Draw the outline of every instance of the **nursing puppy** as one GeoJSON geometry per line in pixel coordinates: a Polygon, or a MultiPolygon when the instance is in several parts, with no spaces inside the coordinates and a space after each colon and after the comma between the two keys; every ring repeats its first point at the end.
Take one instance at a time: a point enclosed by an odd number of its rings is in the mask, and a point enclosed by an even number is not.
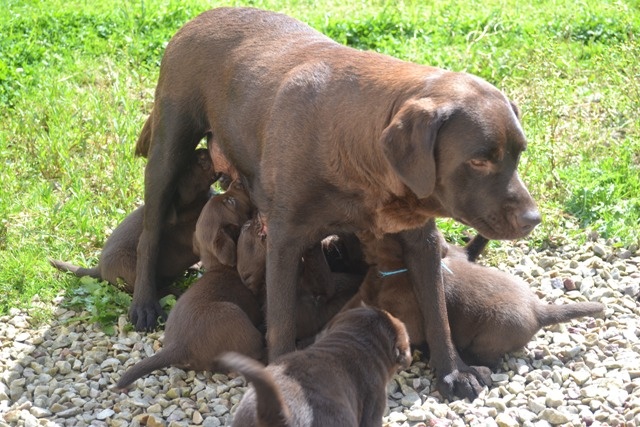
{"type": "MultiPolygon", "coordinates": [[[[323,258],[321,245],[316,245],[311,251],[319,251],[321,255],[313,254],[304,258],[303,265],[303,272],[297,288],[296,303],[297,332],[296,337],[298,348],[305,346],[342,308],[356,293],[362,281],[363,276],[357,274],[341,273],[334,273],[329,270],[329,266],[323,258]]],[[[262,302],[266,301],[265,294],[266,260],[266,236],[260,221],[257,217],[243,224],[238,241],[238,258],[237,266],[238,272],[244,283],[258,298],[262,302]]]]}
{"type": "MultiPolygon", "coordinates": [[[[463,360],[468,364],[495,368],[504,354],[523,348],[541,328],[580,317],[598,315],[605,307],[598,302],[584,302],[558,305],[542,303],[525,282],[514,276],[489,267],[482,266],[468,260],[477,258],[480,242],[475,238],[465,250],[448,244],[448,252],[443,260],[443,278],[448,317],[453,340],[463,360]]],[[[405,323],[413,346],[425,344],[419,309],[403,264],[400,243],[391,237],[386,237],[381,241],[373,239],[364,243],[365,253],[372,266],[357,295],[345,308],[356,306],[362,302],[387,310],[405,323]]]]}
{"type": "Polygon", "coordinates": [[[193,238],[193,249],[200,256],[200,260],[205,270],[220,263],[232,267],[236,265],[237,253],[237,242],[242,225],[251,218],[254,208],[241,181],[237,180],[231,183],[227,191],[210,199],[205,206],[202,213],[197,221],[193,238]]]}
{"type": "Polygon", "coordinates": [[[385,312],[371,307],[360,307],[341,313],[332,320],[318,340],[306,349],[282,356],[266,367],[255,361],[236,354],[225,354],[219,360],[221,364],[244,375],[252,385],[243,397],[234,413],[233,427],[263,426],[278,427],[345,427],[364,426],[373,427],[382,425],[382,417],[386,408],[386,385],[398,368],[407,368],[411,362],[410,346],[404,325],[397,319],[385,312]]]}
{"type": "Polygon", "coordinates": [[[154,289],[158,231],[173,193],[175,179],[185,164],[184,154],[192,150],[205,135],[212,134],[225,157],[245,180],[253,203],[265,216],[270,238],[267,253],[267,339],[270,359],[295,349],[296,323],[296,292],[304,252],[327,235],[367,231],[378,237],[398,233],[405,247],[404,255],[428,339],[432,342],[430,365],[436,370],[437,386],[444,395],[474,398],[483,387],[476,372],[462,362],[450,338],[440,268],[441,259],[435,217],[451,217],[468,224],[490,239],[517,239],[526,236],[540,221],[540,214],[516,170],[521,155],[527,145],[515,105],[494,86],[477,77],[403,61],[371,51],[362,51],[343,46],[299,21],[281,14],[250,8],[218,8],[205,12],[183,26],[169,42],[161,63],[153,107],[140,138],[150,138],[149,158],[145,172],[145,225],[139,246],[138,278],[129,315],[138,330],[154,326],[146,320],[157,318],[154,289]]]}
{"type": "MultiPolygon", "coordinates": [[[[157,284],[160,292],[167,289],[172,282],[188,268],[198,262],[198,256],[194,253],[192,240],[197,220],[203,207],[209,199],[211,186],[216,179],[209,153],[204,149],[198,149],[191,154],[189,166],[180,177],[174,198],[170,208],[170,212],[162,226],[159,253],[159,261],[156,268],[157,284]]],[[[122,281],[126,292],[133,293],[136,275],[137,247],[143,226],[144,206],[141,206],[128,215],[118,226],[107,240],[100,255],[98,265],[91,268],[83,268],[64,261],[50,260],[51,264],[59,270],[73,272],[77,277],[88,276],[107,281],[117,286],[122,281]]]]}
{"type": "Polygon", "coordinates": [[[158,369],[173,366],[188,370],[213,371],[219,369],[215,361],[216,357],[225,351],[234,351],[256,359],[264,358],[264,338],[258,328],[262,327],[263,320],[260,306],[255,296],[242,282],[235,268],[217,261],[217,254],[227,254],[227,237],[208,242],[202,234],[216,235],[229,226],[229,221],[234,221],[232,211],[236,210],[235,221],[245,220],[249,216],[241,210],[245,208],[242,199],[243,188],[233,183],[228,191],[213,197],[202,211],[194,241],[195,248],[204,261],[205,272],[179,299],[169,315],[166,323],[163,349],[154,355],[139,362],[124,373],[117,384],[117,388],[125,390],[136,380],[158,369]],[[219,229],[210,230],[202,224],[216,225],[219,229]]]}

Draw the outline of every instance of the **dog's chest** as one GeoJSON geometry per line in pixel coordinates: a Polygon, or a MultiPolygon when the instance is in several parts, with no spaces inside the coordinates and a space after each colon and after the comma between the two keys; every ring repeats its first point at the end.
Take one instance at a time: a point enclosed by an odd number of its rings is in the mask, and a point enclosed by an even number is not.
{"type": "Polygon", "coordinates": [[[385,234],[392,233],[397,233],[406,230],[418,228],[426,223],[431,218],[437,215],[437,209],[429,203],[421,201],[414,197],[408,196],[400,198],[394,198],[388,201],[377,203],[373,211],[373,219],[370,230],[375,236],[380,237],[385,234]]]}

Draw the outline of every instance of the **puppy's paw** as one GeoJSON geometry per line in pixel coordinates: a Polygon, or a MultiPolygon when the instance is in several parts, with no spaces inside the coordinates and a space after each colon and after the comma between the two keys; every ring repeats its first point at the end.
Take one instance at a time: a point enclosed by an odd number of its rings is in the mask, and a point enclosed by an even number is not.
{"type": "Polygon", "coordinates": [[[486,384],[481,374],[471,367],[466,367],[465,369],[455,370],[444,376],[438,377],[437,384],[437,389],[447,400],[454,400],[456,396],[463,399],[466,398],[472,401],[477,398],[486,384]]]}
{"type": "Polygon", "coordinates": [[[158,301],[149,301],[145,303],[138,303],[132,302],[129,311],[129,319],[137,331],[152,331],[158,326],[158,319],[166,320],[166,314],[162,309],[158,301]]]}

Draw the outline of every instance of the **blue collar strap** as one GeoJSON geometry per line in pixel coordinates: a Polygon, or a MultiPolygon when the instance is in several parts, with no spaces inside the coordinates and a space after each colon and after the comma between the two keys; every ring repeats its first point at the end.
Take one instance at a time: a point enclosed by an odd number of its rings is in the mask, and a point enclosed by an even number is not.
{"type": "MultiPolygon", "coordinates": [[[[385,277],[394,275],[408,272],[408,269],[404,268],[405,269],[401,269],[390,271],[378,271],[378,277],[383,278],[385,277]]],[[[448,273],[453,274],[453,271],[443,262],[445,261],[441,261],[441,268],[448,272],[448,273]]]]}
{"type": "Polygon", "coordinates": [[[384,278],[385,277],[394,275],[407,272],[409,270],[405,268],[403,269],[402,269],[391,271],[378,271],[378,277],[384,278]]]}

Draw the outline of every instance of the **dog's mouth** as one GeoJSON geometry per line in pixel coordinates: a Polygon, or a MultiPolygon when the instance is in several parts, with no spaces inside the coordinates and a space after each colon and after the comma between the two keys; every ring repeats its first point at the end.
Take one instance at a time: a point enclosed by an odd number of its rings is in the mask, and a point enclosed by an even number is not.
{"type": "Polygon", "coordinates": [[[505,217],[503,222],[496,218],[490,218],[476,217],[472,219],[464,218],[454,218],[460,222],[475,229],[480,234],[490,240],[513,240],[526,237],[533,229],[533,227],[527,228],[515,227],[505,217]]]}
{"type": "Polygon", "coordinates": [[[484,237],[493,240],[509,240],[521,237],[516,235],[517,234],[504,228],[492,225],[492,222],[480,217],[475,217],[472,219],[461,217],[453,217],[455,219],[463,224],[473,228],[484,237]]]}

